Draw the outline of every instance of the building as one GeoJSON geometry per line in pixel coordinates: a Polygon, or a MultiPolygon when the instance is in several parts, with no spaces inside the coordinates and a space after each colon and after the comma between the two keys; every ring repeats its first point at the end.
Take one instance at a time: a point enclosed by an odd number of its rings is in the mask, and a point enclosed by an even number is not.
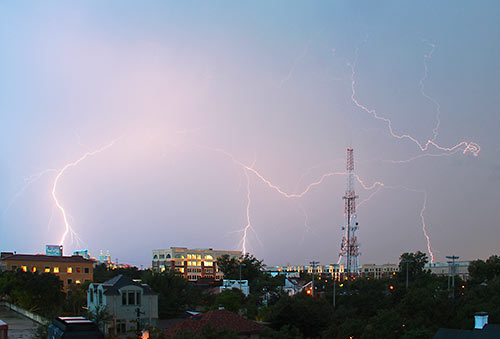
{"type": "Polygon", "coordinates": [[[313,274],[313,271],[316,276],[320,276],[324,278],[334,278],[338,280],[342,278],[345,272],[343,265],[332,264],[330,265],[314,265],[314,267],[311,265],[294,265],[278,266],[266,269],[273,275],[277,272],[277,274],[284,274],[288,277],[299,277],[301,273],[313,274]],[[299,275],[294,275],[295,272],[299,275]]]}
{"type": "Polygon", "coordinates": [[[191,317],[170,327],[166,331],[167,337],[172,337],[179,333],[181,334],[189,331],[194,334],[200,334],[203,328],[209,326],[217,331],[228,330],[235,333],[239,338],[262,338],[261,334],[266,330],[266,327],[256,322],[244,318],[238,315],[223,309],[213,310],[203,314],[198,314],[191,317]]]}
{"type": "Polygon", "coordinates": [[[170,269],[180,273],[189,281],[196,281],[202,278],[209,278],[217,281],[223,279],[223,273],[218,270],[216,261],[220,257],[227,255],[231,258],[239,258],[243,255],[241,251],[228,251],[208,249],[191,249],[180,247],[172,247],[168,249],[161,249],[153,250],[152,257],[152,268],[156,271],[164,271],[170,269]]]}
{"type": "Polygon", "coordinates": [[[456,338],[465,339],[485,339],[500,338],[500,325],[496,325],[488,324],[488,314],[485,312],[479,312],[475,314],[475,325],[474,329],[470,330],[456,329],[450,329],[440,328],[434,336],[433,339],[458,339],[456,338]]]}
{"type": "Polygon", "coordinates": [[[26,272],[52,273],[58,276],[63,283],[64,292],[73,284],[78,284],[93,280],[93,273],[94,261],[86,259],[80,256],[75,255],[71,256],[51,256],[39,254],[34,255],[26,254],[16,254],[10,253],[10,256],[3,251],[2,265],[7,270],[15,270],[20,269],[26,272]]]}
{"type": "Polygon", "coordinates": [[[225,290],[231,290],[234,288],[238,289],[247,297],[248,297],[250,290],[248,282],[248,280],[234,280],[224,279],[223,282],[222,286],[219,287],[219,291],[221,292],[225,290]]]}
{"type": "MultiPolygon", "coordinates": [[[[434,263],[428,263],[425,265],[425,269],[430,269],[431,273],[435,274],[439,276],[450,276],[452,272],[452,263],[442,262],[438,262],[434,263]]],[[[464,280],[469,280],[469,275],[468,268],[470,261],[455,261],[455,275],[459,277],[464,280]]]]}
{"type": "Polygon", "coordinates": [[[392,264],[388,263],[380,265],[374,264],[363,264],[361,267],[361,276],[367,278],[371,278],[378,279],[390,277],[396,275],[399,270],[399,264],[392,264]]]}
{"type": "Polygon", "coordinates": [[[104,329],[105,334],[124,334],[129,331],[136,331],[138,322],[141,330],[150,326],[156,326],[158,319],[158,294],[151,289],[147,284],[140,284],[123,275],[119,275],[103,283],[90,283],[87,295],[87,304],[89,312],[97,312],[104,309],[111,315],[112,319],[106,322],[104,329]]]}

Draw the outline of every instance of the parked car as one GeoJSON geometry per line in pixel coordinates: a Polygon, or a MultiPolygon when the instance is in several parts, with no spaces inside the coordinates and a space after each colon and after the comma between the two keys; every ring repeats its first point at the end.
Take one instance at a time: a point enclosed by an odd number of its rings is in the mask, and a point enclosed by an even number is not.
{"type": "Polygon", "coordinates": [[[95,323],[83,317],[57,317],[49,327],[48,332],[48,339],[57,339],[61,338],[70,339],[104,339],[104,334],[100,331],[95,323]]]}

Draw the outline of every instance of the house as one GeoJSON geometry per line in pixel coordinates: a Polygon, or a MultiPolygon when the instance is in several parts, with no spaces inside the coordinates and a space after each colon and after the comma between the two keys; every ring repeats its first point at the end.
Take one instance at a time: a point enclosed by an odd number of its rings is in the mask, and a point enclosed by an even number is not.
{"type": "Polygon", "coordinates": [[[293,296],[301,291],[303,287],[298,278],[285,278],[285,283],[283,289],[283,291],[289,295],[289,296],[293,296]]]}
{"type": "Polygon", "coordinates": [[[89,312],[98,312],[102,310],[106,310],[112,318],[106,322],[104,329],[105,334],[123,334],[129,331],[133,331],[137,330],[137,324],[142,329],[151,326],[156,326],[158,319],[158,294],[151,289],[147,284],[140,284],[123,275],[119,275],[103,283],[91,283],[87,295],[87,303],[89,312]]]}
{"type": "Polygon", "coordinates": [[[224,279],[223,281],[223,285],[219,287],[219,292],[221,292],[225,290],[231,290],[234,288],[238,289],[247,297],[248,297],[250,289],[249,288],[248,280],[236,280],[224,279]]]}
{"type": "Polygon", "coordinates": [[[245,338],[259,338],[259,336],[266,328],[266,327],[256,322],[244,318],[236,314],[223,309],[213,310],[203,314],[195,315],[187,319],[168,328],[165,332],[168,338],[178,334],[189,332],[196,334],[200,333],[204,327],[208,326],[218,331],[224,330],[228,330],[235,333],[240,337],[245,338]]]}
{"type": "Polygon", "coordinates": [[[475,328],[472,330],[444,329],[444,328],[439,329],[433,338],[436,339],[487,339],[500,338],[500,325],[494,325],[488,324],[488,314],[485,312],[479,312],[475,314],[475,328]]]}
{"type": "Polygon", "coordinates": [[[79,284],[93,280],[93,273],[94,261],[86,259],[79,255],[65,256],[58,256],[37,254],[33,255],[29,254],[16,254],[3,252],[1,260],[4,270],[15,270],[20,269],[26,272],[52,273],[58,276],[63,283],[63,288],[65,292],[73,284],[79,284]]]}

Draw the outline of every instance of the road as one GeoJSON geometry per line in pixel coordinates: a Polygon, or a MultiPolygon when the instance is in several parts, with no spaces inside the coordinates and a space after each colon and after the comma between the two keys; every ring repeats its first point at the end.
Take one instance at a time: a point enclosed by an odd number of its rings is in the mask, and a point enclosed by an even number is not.
{"type": "Polygon", "coordinates": [[[0,306],[0,320],[1,320],[8,324],[8,339],[17,339],[22,338],[24,339],[31,338],[38,324],[30,319],[25,317],[22,315],[3,306],[0,306]]]}

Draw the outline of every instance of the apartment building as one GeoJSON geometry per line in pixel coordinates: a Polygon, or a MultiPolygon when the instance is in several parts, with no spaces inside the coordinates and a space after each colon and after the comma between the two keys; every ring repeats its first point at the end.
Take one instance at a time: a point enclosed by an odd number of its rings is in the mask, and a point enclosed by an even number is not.
{"type": "Polygon", "coordinates": [[[180,273],[189,281],[197,281],[202,278],[206,279],[223,280],[223,273],[217,269],[217,258],[227,255],[231,258],[240,258],[243,252],[239,251],[215,250],[211,248],[205,249],[190,249],[182,247],[171,247],[167,249],[158,249],[152,251],[152,266],[153,270],[157,271],[174,270],[180,273]]]}
{"type": "Polygon", "coordinates": [[[34,255],[28,254],[10,254],[2,253],[2,266],[7,270],[15,270],[20,269],[26,272],[52,273],[57,275],[63,283],[64,292],[73,284],[79,284],[84,282],[93,280],[93,273],[94,261],[82,257],[77,255],[69,256],[55,256],[38,254],[34,255]]]}
{"type": "Polygon", "coordinates": [[[399,265],[397,264],[385,263],[387,264],[363,264],[361,267],[361,276],[367,278],[371,278],[378,279],[390,277],[396,275],[399,270],[399,265]]]}

